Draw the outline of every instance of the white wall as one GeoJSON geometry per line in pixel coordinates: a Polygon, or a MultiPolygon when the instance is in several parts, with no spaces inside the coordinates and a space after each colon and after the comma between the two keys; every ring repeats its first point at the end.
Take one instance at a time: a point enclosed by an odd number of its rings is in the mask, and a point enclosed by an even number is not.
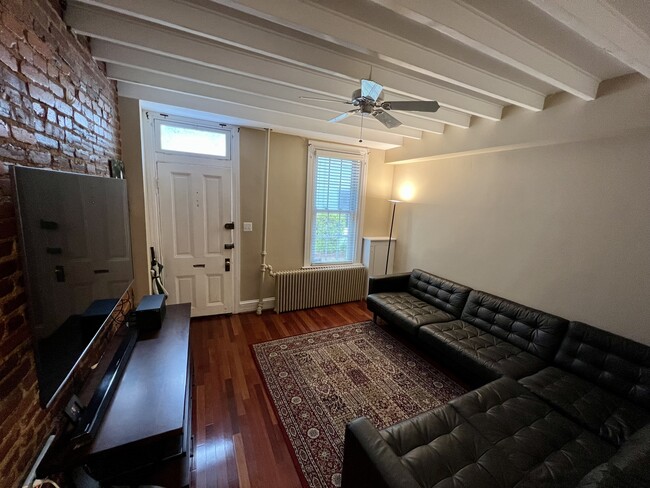
{"type": "Polygon", "coordinates": [[[411,185],[415,192],[413,200],[398,207],[396,221],[398,239],[396,267],[399,271],[419,267],[456,281],[571,319],[583,321],[650,345],[649,299],[650,287],[650,82],[634,76],[604,84],[605,95],[593,102],[583,102],[562,94],[551,99],[549,108],[535,117],[520,109],[510,110],[507,122],[483,124],[465,131],[450,129],[448,150],[456,154],[448,157],[438,143],[387,152],[387,161],[415,156],[423,158],[427,151],[437,160],[395,166],[393,193],[397,196],[404,185],[411,185]],[[627,130],[621,130],[620,121],[626,119],[627,130]]]}

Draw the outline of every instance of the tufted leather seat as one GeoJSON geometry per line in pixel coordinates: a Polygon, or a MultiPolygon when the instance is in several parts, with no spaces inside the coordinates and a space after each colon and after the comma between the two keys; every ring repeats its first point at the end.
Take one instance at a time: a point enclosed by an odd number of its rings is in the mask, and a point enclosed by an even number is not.
{"type": "Polygon", "coordinates": [[[650,422],[650,413],[642,408],[601,388],[597,385],[555,367],[549,367],[519,381],[531,391],[541,397],[567,416],[613,444],[619,446],[640,428],[650,422]]]}
{"type": "Polygon", "coordinates": [[[552,358],[566,330],[567,320],[481,291],[472,290],[461,315],[461,320],[425,325],[418,331],[418,338],[432,349],[433,353],[444,362],[454,364],[458,372],[472,385],[480,385],[505,375],[517,379],[543,369],[552,358]]]}
{"type": "Polygon", "coordinates": [[[619,488],[623,487],[636,488],[647,488],[650,484],[650,438],[650,424],[636,433],[606,462],[598,466],[584,477],[578,485],[578,488],[619,488]]]}
{"type": "Polygon", "coordinates": [[[426,325],[419,330],[419,338],[433,350],[434,356],[446,364],[453,364],[471,384],[484,384],[505,375],[516,379],[528,375],[545,367],[546,363],[541,359],[523,350],[516,346],[461,320],[443,323],[426,325]]]}
{"type": "Polygon", "coordinates": [[[371,445],[365,443],[365,449],[379,455],[360,470],[347,464],[347,452],[361,430],[367,432],[374,429],[365,418],[357,419],[346,428],[345,452],[342,487],[361,488],[378,486],[365,481],[374,477],[376,471],[390,465],[392,475],[404,480],[404,484],[391,486],[416,486],[429,488],[456,487],[475,487],[574,486],[591,470],[611,457],[616,449],[554,410],[546,403],[509,378],[502,378],[456,399],[447,404],[375,433],[371,445]]]}
{"type": "Polygon", "coordinates": [[[390,323],[398,326],[410,333],[415,335],[422,325],[434,322],[442,322],[454,320],[454,316],[435,307],[419,299],[407,292],[396,292],[392,293],[379,293],[368,296],[368,306],[381,311],[380,316],[390,323]]]}
{"type": "Polygon", "coordinates": [[[419,328],[425,324],[449,321],[459,318],[471,289],[464,286],[415,268],[410,274],[375,277],[371,277],[369,283],[369,294],[367,298],[367,305],[369,309],[391,324],[397,326],[410,333],[416,335],[419,328]]]}
{"type": "Polygon", "coordinates": [[[571,322],[554,360],[556,367],[549,367],[521,380],[522,384],[570,417],[615,445],[620,445],[639,429],[650,422],[650,349],[638,343],[579,322],[571,322]]]}
{"type": "Polygon", "coordinates": [[[548,361],[552,360],[565,333],[568,322],[564,319],[485,292],[473,290],[470,294],[466,305],[462,313],[461,319],[466,322],[522,349],[537,357],[548,361]]]}
{"type": "Polygon", "coordinates": [[[645,408],[650,410],[650,348],[641,344],[580,322],[571,322],[554,361],[556,365],[625,398],[645,408]]]}

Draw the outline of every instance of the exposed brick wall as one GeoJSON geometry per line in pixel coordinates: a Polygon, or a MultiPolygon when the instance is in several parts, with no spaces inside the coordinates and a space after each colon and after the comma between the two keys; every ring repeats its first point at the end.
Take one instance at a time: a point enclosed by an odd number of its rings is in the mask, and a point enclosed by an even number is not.
{"type": "MultiPolygon", "coordinates": [[[[61,403],[68,399],[62,398],[47,411],[40,406],[30,332],[26,317],[26,296],[16,240],[16,225],[8,167],[17,164],[104,175],[108,175],[108,159],[120,156],[119,131],[116,88],[90,56],[86,41],[77,38],[67,30],[60,16],[62,2],[54,0],[3,0],[0,4],[0,432],[0,486],[15,487],[21,482],[47,435],[61,426],[61,403]]],[[[81,382],[89,369],[81,367],[74,381],[81,382]]],[[[87,361],[96,358],[101,352],[98,347],[87,361]]]]}

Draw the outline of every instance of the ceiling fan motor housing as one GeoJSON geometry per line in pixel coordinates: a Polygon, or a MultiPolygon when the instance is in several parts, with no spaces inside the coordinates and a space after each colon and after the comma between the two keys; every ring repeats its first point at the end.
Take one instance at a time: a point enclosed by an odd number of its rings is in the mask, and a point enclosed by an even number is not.
{"type": "Polygon", "coordinates": [[[353,106],[358,107],[362,113],[372,113],[375,109],[383,100],[383,90],[377,99],[378,100],[374,100],[369,97],[365,97],[361,95],[361,89],[358,89],[353,92],[351,101],[353,106]]]}

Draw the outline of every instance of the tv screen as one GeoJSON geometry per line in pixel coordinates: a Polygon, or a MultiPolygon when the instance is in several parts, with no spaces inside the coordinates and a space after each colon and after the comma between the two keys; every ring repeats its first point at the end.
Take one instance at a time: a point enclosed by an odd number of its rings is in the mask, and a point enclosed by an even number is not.
{"type": "Polygon", "coordinates": [[[14,170],[16,202],[20,223],[22,251],[28,297],[28,317],[32,330],[41,402],[44,406],[50,403],[82,357],[133,280],[126,184],[124,180],[16,166],[14,170]]]}

